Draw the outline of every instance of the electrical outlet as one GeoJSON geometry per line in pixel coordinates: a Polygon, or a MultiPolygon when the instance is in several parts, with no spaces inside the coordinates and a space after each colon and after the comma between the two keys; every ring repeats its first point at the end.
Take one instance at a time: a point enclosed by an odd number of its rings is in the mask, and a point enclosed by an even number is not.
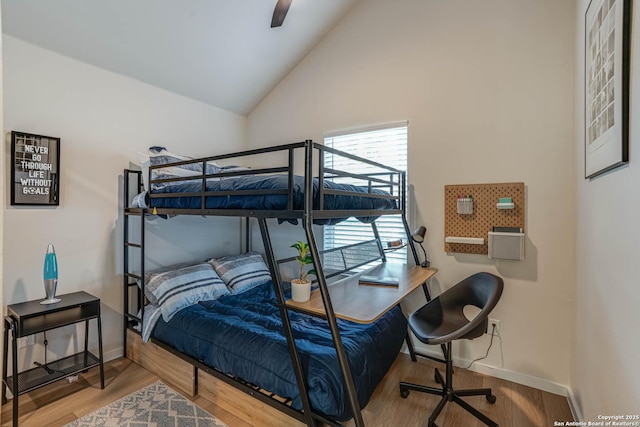
{"type": "Polygon", "coordinates": [[[500,320],[490,318],[489,317],[488,322],[487,334],[488,334],[492,335],[492,331],[495,336],[500,336],[500,320]],[[494,326],[495,324],[495,328],[494,330],[494,326]]]}

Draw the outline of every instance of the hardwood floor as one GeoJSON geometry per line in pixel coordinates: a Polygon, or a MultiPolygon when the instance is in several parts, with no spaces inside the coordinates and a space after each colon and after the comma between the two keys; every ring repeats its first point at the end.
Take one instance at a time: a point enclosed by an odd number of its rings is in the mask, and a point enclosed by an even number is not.
{"type": "MultiPolygon", "coordinates": [[[[120,358],[105,364],[105,390],[100,390],[98,369],[93,369],[81,376],[78,381],[71,384],[61,381],[20,396],[19,425],[26,427],[61,426],[156,381],[158,377],[128,359],[120,358]]],[[[531,427],[553,426],[554,421],[573,420],[566,398],[521,385],[458,368],[455,370],[454,385],[459,388],[491,387],[498,400],[493,406],[482,397],[466,398],[471,404],[503,426],[531,427]]],[[[362,412],[367,426],[425,426],[428,417],[440,397],[413,392],[405,400],[399,396],[398,382],[402,380],[436,387],[433,377],[433,367],[440,365],[425,359],[413,364],[407,355],[401,354],[362,412]]],[[[478,427],[484,425],[456,405],[449,403],[436,422],[441,426],[478,427]]],[[[216,404],[196,395],[193,401],[231,427],[247,427],[251,425],[216,404]]],[[[11,401],[1,407],[1,426],[11,426],[12,412],[11,401]]],[[[350,421],[345,424],[352,427],[354,422],[350,421]]]]}
{"type": "MultiPolygon", "coordinates": [[[[459,368],[454,368],[453,384],[456,389],[475,388],[491,388],[497,399],[495,404],[488,403],[484,397],[466,397],[466,401],[503,427],[536,427],[553,426],[555,421],[567,421],[573,419],[566,397],[561,396],[493,377],[459,368]]],[[[403,381],[434,387],[439,387],[434,378],[434,368],[438,367],[444,376],[444,365],[423,358],[413,364],[407,355],[401,353],[390,371],[374,393],[369,404],[363,411],[364,420],[367,425],[384,426],[426,426],[428,419],[441,397],[412,391],[406,399],[400,398],[398,382],[403,381]]],[[[454,403],[448,403],[436,421],[439,426],[451,426],[480,427],[485,425],[454,403]]],[[[351,421],[345,425],[354,426],[351,421]]]]}
{"type": "MultiPolygon", "coordinates": [[[[25,427],[62,426],[80,417],[150,384],[157,380],[157,377],[127,359],[121,358],[105,364],[105,390],[100,390],[99,369],[95,368],[85,374],[81,374],[78,381],[70,384],[64,381],[60,381],[19,396],[19,425],[25,427]]],[[[12,418],[12,400],[2,406],[1,419],[1,426],[11,426],[12,418]]]]}

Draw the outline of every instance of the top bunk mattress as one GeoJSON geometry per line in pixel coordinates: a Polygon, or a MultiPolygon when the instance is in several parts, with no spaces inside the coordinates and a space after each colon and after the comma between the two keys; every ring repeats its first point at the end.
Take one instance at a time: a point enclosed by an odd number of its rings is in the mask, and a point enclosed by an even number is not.
{"type": "MultiPolygon", "coordinates": [[[[224,194],[206,196],[205,209],[280,210],[286,210],[288,199],[288,177],[284,175],[246,175],[236,177],[216,180],[208,179],[205,187],[208,192],[219,192],[242,191],[247,193],[236,195],[224,194]]],[[[380,195],[390,196],[389,192],[374,188],[369,191],[368,187],[337,183],[325,179],[324,188],[328,190],[336,190],[360,193],[361,195],[324,194],[324,210],[390,210],[397,209],[398,205],[395,199],[375,197],[380,195]],[[367,195],[373,194],[374,198],[367,195]]],[[[134,207],[182,209],[201,209],[201,196],[182,196],[162,197],[162,195],[199,192],[202,190],[202,182],[199,178],[194,180],[176,182],[160,186],[152,190],[153,198],[145,193],[135,199],[134,207]]],[[[304,210],[304,176],[295,176],[293,180],[293,210],[304,210]]],[[[316,177],[313,181],[313,209],[319,209],[318,179],[316,177]]]]}
{"type": "MultiPolygon", "coordinates": [[[[202,302],[181,310],[168,323],[160,318],[151,336],[224,373],[232,375],[281,396],[291,398],[294,409],[302,409],[302,406],[272,283],[268,282],[241,294],[225,296],[215,301],[202,302]]],[[[291,323],[308,384],[310,402],[314,410],[338,421],[345,421],[352,416],[330,331],[325,320],[290,311],[291,323]]],[[[371,395],[398,355],[407,332],[407,323],[400,307],[396,307],[372,324],[358,324],[338,319],[339,328],[361,407],[366,405],[371,395]]]]}

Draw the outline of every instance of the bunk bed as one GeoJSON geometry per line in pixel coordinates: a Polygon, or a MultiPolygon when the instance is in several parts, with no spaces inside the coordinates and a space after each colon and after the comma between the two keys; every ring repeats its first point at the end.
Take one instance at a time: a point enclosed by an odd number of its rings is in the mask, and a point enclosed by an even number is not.
{"type": "MultiPolygon", "coordinates": [[[[405,172],[307,140],[303,142],[202,158],[173,161],[150,166],[145,190],[141,171],[124,170],[124,287],[125,347],[128,333],[141,333],[150,317],[145,308],[146,284],[144,266],[145,249],[145,219],[150,215],[170,216],[176,215],[229,216],[246,218],[245,247],[249,249],[249,217],[257,220],[264,245],[270,279],[241,295],[225,295],[214,301],[201,302],[181,310],[170,319],[160,319],[151,334],[151,341],[200,369],[310,426],[322,423],[333,425],[353,417],[356,426],[364,425],[361,410],[392,363],[406,337],[413,360],[415,355],[406,331],[406,321],[399,307],[392,308],[373,323],[364,325],[338,319],[334,312],[328,286],[329,279],[343,276],[372,261],[387,262],[375,219],[383,215],[400,215],[414,260],[418,265],[418,257],[412,242],[404,210],[406,205],[405,172]],[[317,290],[324,309],[319,313],[289,303],[286,284],[281,278],[280,267],[294,258],[275,259],[267,220],[276,218],[280,221],[302,222],[317,276],[317,290]],[[371,225],[375,240],[319,252],[311,224],[332,224],[353,216],[371,225]],[[266,156],[271,159],[275,154],[284,159],[280,166],[249,169],[242,167],[222,168],[216,164],[221,161],[241,161],[250,156],[266,156]],[[326,154],[344,157],[370,166],[372,173],[360,174],[325,167],[326,154]],[[323,269],[323,258],[337,255],[343,258],[342,268],[323,269]],[[362,249],[369,255],[364,261],[346,262],[345,252],[362,249]],[[138,250],[140,258],[139,272],[130,271],[130,250],[138,250]],[[129,219],[139,218],[139,241],[131,240],[129,219]],[[296,176],[296,153],[304,152],[304,169],[296,176]],[[354,178],[363,181],[363,185],[344,184],[341,180],[354,178]],[[237,363],[248,354],[258,354],[250,363],[237,363]],[[251,337],[237,348],[242,335],[251,337]],[[182,169],[177,175],[163,171],[182,169]],[[213,327],[221,332],[212,334],[213,327]]],[[[422,287],[429,299],[426,280],[422,287]]]]}

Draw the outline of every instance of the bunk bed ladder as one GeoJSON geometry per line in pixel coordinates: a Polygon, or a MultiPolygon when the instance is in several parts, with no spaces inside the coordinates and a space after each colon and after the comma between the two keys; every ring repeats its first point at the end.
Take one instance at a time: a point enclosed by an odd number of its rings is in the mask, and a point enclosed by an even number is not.
{"type": "Polygon", "coordinates": [[[127,350],[127,330],[129,329],[131,322],[138,322],[141,326],[144,315],[144,310],[142,310],[143,298],[143,286],[138,287],[137,304],[137,310],[141,312],[140,317],[130,314],[130,300],[129,296],[131,287],[137,287],[137,281],[143,282],[144,278],[144,259],[145,253],[144,249],[146,209],[134,210],[126,209],[129,204],[129,175],[133,173],[137,175],[137,183],[136,187],[138,193],[142,191],[141,172],[137,171],[124,170],[124,185],[123,200],[124,204],[123,233],[123,272],[124,300],[123,345],[123,354],[126,358],[127,350]],[[130,241],[130,234],[129,230],[131,217],[140,217],[140,235],[137,243],[130,241]],[[130,269],[130,248],[138,249],[140,258],[140,274],[135,274],[130,269]]]}

